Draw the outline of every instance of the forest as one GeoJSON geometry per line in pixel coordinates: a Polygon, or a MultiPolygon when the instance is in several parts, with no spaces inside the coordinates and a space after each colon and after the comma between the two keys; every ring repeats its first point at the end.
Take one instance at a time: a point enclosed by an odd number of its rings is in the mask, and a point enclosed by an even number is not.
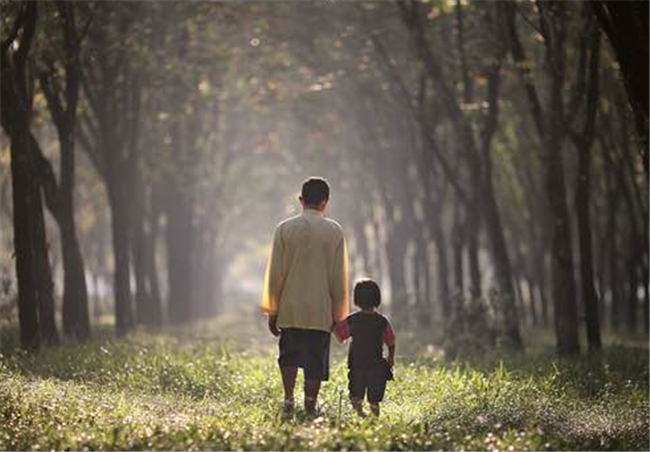
{"type": "Polygon", "coordinates": [[[643,450],[649,446],[649,388],[648,61],[648,1],[446,0],[420,1],[37,1],[1,0],[0,263],[0,449],[311,450],[643,450]],[[341,223],[349,251],[351,281],[370,276],[383,288],[381,311],[390,317],[398,336],[395,380],[388,386],[384,412],[377,422],[355,418],[345,394],[345,347],[333,343],[332,378],[322,387],[322,417],[283,424],[277,417],[282,397],[275,342],[258,307],[274,226],[300,211],[300,184],[311,175],[325,177],[333,188],[327,214],[341,223]]]}

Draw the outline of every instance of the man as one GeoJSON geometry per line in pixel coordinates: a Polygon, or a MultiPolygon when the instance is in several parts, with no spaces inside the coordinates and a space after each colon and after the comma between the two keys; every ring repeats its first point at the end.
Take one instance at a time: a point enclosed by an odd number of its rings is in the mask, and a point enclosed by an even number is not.
{"type": "Polygon", "coordinates": [[[330,189],[327,181],[321,178],[311,178],[304,182],[299,200],[303,209],[301,214],[281,222],[276,228],[265,278],[262,309],[268,316],[268,326],[273,335],[280,336],[278,361],[282,378],[285,398],[283,409],[284,416],[292,416],[294,408],[294,389],[298,367],[303,368],[305,383],[304,388],[305,396],[304,405],[307,416],[314,416],[321,382],[328,380],[330,334],[335,323],[346,318],[349,312],[348,291],[348,264],[346,244],[341,227],[337,222],[325,217],[330,195],[330,189]]]}

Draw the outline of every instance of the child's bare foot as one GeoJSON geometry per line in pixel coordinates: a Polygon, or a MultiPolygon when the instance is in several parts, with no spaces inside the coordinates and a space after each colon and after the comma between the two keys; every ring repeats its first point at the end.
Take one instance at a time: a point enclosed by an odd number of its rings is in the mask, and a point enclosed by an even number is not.
{"type": "Polygon", "coordinates": [[[355,411],[361,418],[365,418],[367,416],[366,415],[362,408],[362,401],[353,399],[352,401],[351,399],[351,403],[355,411]]]}
{"type": "Polygon", "coordinates": [[[305,397],[304,404],[305,414],[308,418],[312,418],[317,417],[316,400],[316,398],[309,397],[305,397]]]}

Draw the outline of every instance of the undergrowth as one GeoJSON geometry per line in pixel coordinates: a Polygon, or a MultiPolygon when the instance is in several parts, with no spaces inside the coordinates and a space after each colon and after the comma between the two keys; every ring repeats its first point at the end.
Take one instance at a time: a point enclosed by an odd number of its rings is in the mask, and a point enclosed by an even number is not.
{"type": "Polygon", "coordinates": [[[347,403],[344,347],[334,346],[330,379],[323,387],[320,401],[321,417],[308,421],[299,409],[293,422],[283,422],[280,417],[281,387],[272,340],[253,332],[246,340],[229,337],[229,328],[209,323],[200,328],[153,333],[139,332],[119,340],[104,338],[82,345],[69,344],[32,354],[13,351],[0,359],[0,450],[87,449],[122,450],[146,449],[167,450],[324,450],[560,450],[648,450],[648,349],[611,346],[598,355],[560,359],[547,349],[526,354],[494,352],[448,361],[436,353],[399,356],[394,379],[389,385],[380,420],[358,419],[347,403]]]}

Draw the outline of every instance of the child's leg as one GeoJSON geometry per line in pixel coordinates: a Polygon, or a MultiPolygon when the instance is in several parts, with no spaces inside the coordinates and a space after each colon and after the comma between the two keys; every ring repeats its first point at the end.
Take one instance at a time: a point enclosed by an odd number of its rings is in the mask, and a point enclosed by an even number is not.
{"type": "Polygon", "coordinates": [[[386,382],[385,378],[381,375],[374,375],[370,382],[368,389],[368,400],[372,414],[375,416],[379,416],[380,412],[380,403],[383,399],[385,391],[386,386],[386,382]]]}
{"type": "Polygon", "coordinates": [[[366,391],[364,379],[364,375],[361,373],[349,371],[348,376],[348,383],[349,395],[350,401],[354,409],[359,416],[365,417],[362,407],[366,391]]]}
{"type": "Polygon", "coordinates": [[[351,398],[350,399],[351,403],[356,413],[361,417],[365,417],[365,412],[364,414],[362,406],[363,404],[363,399],[351,398]]]}

